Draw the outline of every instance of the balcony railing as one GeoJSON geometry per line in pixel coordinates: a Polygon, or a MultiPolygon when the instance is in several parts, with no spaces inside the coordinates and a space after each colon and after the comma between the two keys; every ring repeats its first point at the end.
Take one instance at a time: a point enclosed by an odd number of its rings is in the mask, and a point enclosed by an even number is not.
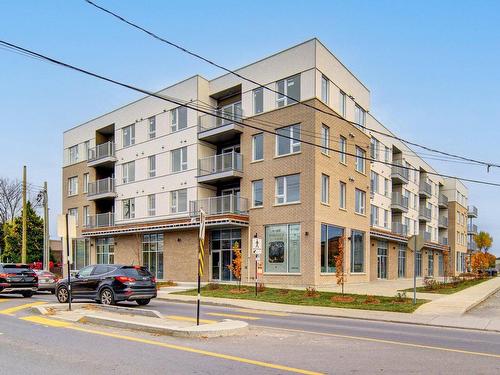
{"type": "Polygon", "coordinates": [[[477,234],[478,232],[478,228],[476,224],[471,224],[469,223],[467,227],[468,229],[468,233],[473,234],[477,234]]]}
{"type": "Polygon", "coordinates": [[[431,240],[431,232],[426,231],[422,231],[421,233],[423,236],[425,242],[430,242],[431,240]]]}
{"type": "Polygon", "coordinates": [[[470,217],[477,218],[478,214],[478,210],[476,206],[468,206],[468,217],[470,217]]]}
{"type": "Polygon", "coordinates": [[[468,241],[467,249],[471,251],[476,251],[477,249],[477,244],[473,241],[468,241]]]}
{"type": "Polygon", "coordinates": [[[243,112],[241,108],[241,103],[237,103],[211,112],[215,115],[203,115],[199,117],[198,132],[202,132],[238,122],[242,122],[241,121],[243,117],[243,112]]]}
{"type": "Polygon", "coordinates": [[[448,197],[443,194],[440,194],[439,196],[438,203],[441,208],[447,208],[448,204],[448,197]]]}
{"type": "Polygon", "coordinates": [[[399,235],[406,236],[408,235],[408,226],[400,222],[392,222],[392,232],[399,235]]]}
{"type": "Polygon", "coordinates": [[[431,220],[432,214],[431,209],[426,207],[420,207],[419,214],[419,218],[420,220],[429,221],[431,220]]]}
{"type": "Polygon", "coordinates": [[[88,158],[87,162],[90,163],[96,162],[100,160],[110,158],[114,158],[115,156],[115,144],[110,141],[105,143],[97,145],[97,146],[88,150],[88,158]]]}
{"type": "Polygon", "coordinates": [[[194,201],[190,201],[190,214],[193,216],[198,215],[201,209],[208,215],[233,214],[248,214],[248,199],[233,195],[225,195],[223,196],[219,196],[206,198],[194,201]]]}
{"type": "Polygon", "coordinates": [[[408,210],[409,205],[409,201],[408,197],[402,195],[401,193],[397,192],[393,192],[392,195],[391,209],[396,211],[407,212],[408,210]]]}
{"type": "Polygon", "coordinates": [[[439,240],[439,244],[447,246],[448,244],[448,238],[446,237],[441,237],[439,240]]]}
{"type": "Polygon", "coordinates": [[[408,183],[409,179],[409,170],[403,166],[403,165],[402,161],[395,160],[392,164],[397,164],[392,166],[391,174],[391,178],[396,181],[402,183],[408,183]]]}
{"type": "Polygon", "coordinates": [[[422,196],[430,197],[432,194],[432,188],[430,184],[424,181],[421,181],[419,187],[419,194],[422,196]]]}
{"type": "Polygon", "coordinates": [[[84,226],[91,229],[93,228],[106,227],[114,226],[114,213],[110,212],[106,213],[104,213],[88,216],[86,221],[87,221],[84,226]]]}
{"type": "Polygon", "coordinates": [[[444,217],[439,217],[439,219],[438,223],[439,227],[446,228],[448,227],[448,218],[443,216],[444,217]]]}
{"type": "Polygon", "coordinates": [[[199,160],[198,165],[198,176],[204,176],[234,171],[242,172],[242,154],[234,152],[220,154],[204,158],[199,160]]]}
{"type": "Polygon", "coordinates": [[[115,192],[115,186],[114,179],[112,178],[105,178],[88,184],[88,191],[87,196],[89,197],[93,197],[101,195],[113,195],[115,192]]]}

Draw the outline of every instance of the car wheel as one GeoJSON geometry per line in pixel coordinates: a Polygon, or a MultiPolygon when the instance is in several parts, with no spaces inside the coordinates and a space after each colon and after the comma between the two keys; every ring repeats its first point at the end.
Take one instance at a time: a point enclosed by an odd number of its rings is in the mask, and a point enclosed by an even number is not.
{"type": "Polygon", "coordinates": [[[139,299],[135,301],[137,302],[137,304],[141,306],[145,306],[145,305],[149,304],[150,300],[151,299],[139,299]]]}
{"type": "Polygon", "coordinates": [[[22,292],[22,296],[25,298],[31,298],[33,296],[34,292],[30,291],[25,291],[27,292],[22,292]]]}
{"type": "Polygon", "coordinates": [[[101,304],[106,305],[113,305],[115,304],[113,292],[108,288],[106,288],[102,290],[100,294],[100,300],[101,304]]]}
{"type": "Polygon", "coordinates": [[[69,299],[69,294],[68,290],[66,286],[62,286],[58,288],[56,295],[57,299],[59,303],[68,303],[69,299]]]}

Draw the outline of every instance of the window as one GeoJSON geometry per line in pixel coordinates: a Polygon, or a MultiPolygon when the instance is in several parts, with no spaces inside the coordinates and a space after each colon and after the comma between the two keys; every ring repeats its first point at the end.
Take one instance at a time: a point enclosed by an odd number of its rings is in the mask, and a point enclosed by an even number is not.
{"type": "Polygon", "coordinates": [[[252,160],[255,161],[262,160],[264,159],[263,138],[264,137],[263,133],[259,133],[261,134],[257,134],[252,137],[252,160]]]}
{"type": "Polygon", "coordinates": [[[180,190],[172,191],[171,194],[171,213],[180,213],[187,212],[187,189],[182,189],[180,190]]]}
{"type": "Polygon", "coordinates": [[[371,191],[373,193],[378,193],[379,191],[379,176],[377,172],[371,171],[371,177],[370,181],[371,191]]]}
{"type": "MultiPolygon", "coordinates": [[[[90,243],[89,239],[74,239],[73,242],[73,247],[72,252],[73,258],[73,262],[71,265],[72,270],[81,270],[90,264],[90,243]]],[[[90,266],[88,270],[89,275],[92,271],[94,267],[90,266]]]]}
{"type": "Polygon", "coordinates": [[[156,213],[156,198],[155,194],[152,194],[147,196],[147,206],[148,216],[154,216],[156,213]]]}
{"type": "Polygon", "coordinates": [[[434,274],[434,256],[433,251],[428,251],[428,276],[433,276],[434,274]]]}
{"type": "Polygon", "coordinates": [[[130,199],[125,199],[122,201],[123,215],[123,219],[130,219],[135,218],[135,198],[128,198],[130,199]]]}
{"type": "Polygon", "coordinates": [[[300,124],[285,127],[277,130],[276,143],[276,155],[278,156],[285,155],[293,153],[300,152],[301,148],[300,124]]]}
{"type": "Polygon", "coordinates": [[[170,111],[171,115],[171,132],[175,132],[182,129],[187,128],[187,108],[185,107],[178,107],[170,111]]]}
{"type": "Polygon", "coordinates": [[[422,255],[421,251],[417,251],[416,254],[416,273],[415,271],[416,277],[421,277],[422,275],[422,255]]]}
{"type": "Polygon", "coordinates": [[[90,222],[89,206],[84,206],[83,209],[83,226],[85,227],[89,226],[90,222]]]}
{"type": "Polygon", "coordinates": [[[133,162],[124,163],[122,166],[122,180],[123,184],[133,182],[135,181],[135,161],[131,161],[133,162]]]}
{"type": "Polygon", "coordinates": [[[361,214],[365,214],[365,210],[366,194],[363,190],[355,189],[355,212],[361,214]]]}
{"type": "Polygon", "coordinates": [[[89,140],[84,142],[84,159],[87,160],[89,156],[90,145],[90,141],[89,140]]]}
{"type": "Polygon", "coordinates": [[[78,194],[78,178],[79,177],[76,176],[68,178],[68,196],[73,196],[78,194]]]}
{"type": "Polygon", "coordinates": [[[390,197],[391,195],[389,179],[385,178],[384,179],[384,194],[386,197],[390,197]]]}
{"type": "Polygon", "coordinates": [[[339,98],[339,114],[343,117],[345,118],[346,116],[346,94],[342,91],[340,91],[339,98]]]}
{"type": "Polygon", "coordinates": [[[114,238],[110,237],[103,238],[98,238],[96,241],[96,248],[97,264],[114,264],[114,238]]]}
{"type": "Polygon", "coordinates": [[[150,139],[154,139],[156,136],[156,118],[155,116],[148,118],[148,138],[150,139]]]}
{"type": "Polygon", "coordinates": [[[353,230],[351,232],[351,273],[359,273],[364,272],[364,239],[365,233],[361,231],[353,230]]]}
{"type": "Polygon", "coordinates": [[[330,103],[329,102],[329,82],[328,78],[323,75],[322,74],[321,81],[321,100],[326,104],[330,103]]]}
{"type": "Polygon", "coordinates": [[[385,154],[384,158],[385,162],[390,162],[390,154],[391,156],[390,148],[386,146],[385,149],[385,154]]]}
{"type": "Polygon", "coordinates": [[[278,107],[284,107],[282,106],[293,104],[300,101],[300,74],[276,82],[277,96],[276,102],[278,107]]]}
{"type": "Polygon", "coordinates": [[[89,177],[89,173],[84,173],[83,176],[83,193],[88,193],[89,177]]]}
{"type": "Polygon", "coordinates": [[[344,229],[334,226],[325,224],[321,224],[321,273],[336,273],[336,264],[335,259],[339,253],[339,248],[343,239],[344,229]]]}
{"type": "Polygon", "coordinates": [[[163,250],[163,243],[164,241],[163,234],[159,233],[154,233],[150,234],[144,234],[142,242],[142,263],[157,280],[161,280],[164,279],[163,250]]]}
{"type": "Polygon", "coordinates": [[[152,155],[148,157],[148,175],[150,178],[156,176],[156,155],[152,155]]]}
{"type": "Polygon", "coordinates": [[[403,244],[399,244],[398,259],[398,277],[403,278],[405,277],[406,273],[406,246],[403,244]]]}
{"type": "Polygon", "coordinates": [[[321,130],[321,138],[322,152],[327,155],[329,154],[329,146],[330,132],[330,128],[327,126],[323,124],[321,130]]]}
{"type": "Polygon", "coordinates": [[[339,206],[340,208],[345,209],[346,207],[346,183],[342,182],[340,182],[339,185],[339,206]]]}
{"type": "Polygon", "coordinates": [[[171,158],[172,162],[171,167],[172,172],[177,172],[187,170],[187,147],[184,147],[174,150],[171,151],[171,158]]]}
{"type": "Polygon", "coordinates": [[[347,145],[347,141],[345,137],[340,136],[339,141],[339,148],[340,154],[339,152],[340,161],[341,163],[346,164],[346,157],[347,145]]]}
{"type": "Polygon", "coordinates": [[[285,224],[283,225],[270,225],[265,227],[265,242],[266,246],[265,253],[265,272],[284,273],[300,273],[300,224],[285,224]]]}
{"type": "Polygon", "coordinates": [[[378,160],[379,158],[379,141],[375,138],[372,137],[370,143],[370,155],[372,160],[378,160]]]}
{"type": "Polygon", "coordinates": [[[294,175],[282,176],[276,178],[276,187],[275,204],[282,204],[298,202],[300,201],[300,177],[299,173],[294,175]]]}
{"type": "Polygon", "coordinates": [[[69,148],[69,163],[72,164],[77,163],[79,160],[79,152],[78,145],[76,145],[69,148]]]}
{"type": "Polygon", "coordinates": [[[366,118],[366,113],[360,106],[356,104],[355,107],[355,123],[363,127],[365,126],[366,118]]]}
{"type": "Polygon", "coordinates": [[[389,211],[384,209],[384,225],[383,223],[384,228],[388,229],[389,227],[389,211]]]}
{"type": "Polygon", "coordinates": [[[69,208],[68,211],[68,215],[71,216],[75,217],[76,226],[78,226],[78,208],[69,208]]]}
{"type": "Polygon", "coordinates": [[[364,150],[357,146],[356,147],[356,166],[355,164],[356,171],[360,172],[361,173],[365,173],[365,154],[366,154],[364,150]]]}
{"type": "Polygon", "coordinates": [[[324,174],[322,174],[321,177],[321,202],[327,204],[329,204],[329,176],[324,174]]]}
{"type": "Polygon", "coordinates": [[[127,126],[122,129],[123,141],[123,147],[127,147],[135,144],[135,123],[131,125],[127,126]]]}
{"type": "Polygon", "coordinates": [[[257,180],[252,182],[252,207],[262,207],[263,205],[263,180],[257,180]]]}
{"type": "Polygon", "coordinates": [[[263,88],[258,88],[254,90],[253,91],[253,96],[254,110],[254,114],[258,114],[263,112],[263,88]]]}
{"type": "Polygon", "coordinates": [[[379,224],[379,210],[377,206],[371,205],[371,209],[370,218],[371,226],[378,226],[379,224]]]}

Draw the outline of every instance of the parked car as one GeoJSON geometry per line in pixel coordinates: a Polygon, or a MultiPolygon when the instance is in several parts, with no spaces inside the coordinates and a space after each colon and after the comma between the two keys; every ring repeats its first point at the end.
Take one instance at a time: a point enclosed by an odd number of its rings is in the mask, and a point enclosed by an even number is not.
{"type": "Polygon", "coordinates": [[[48,271],[42,270],[34,270],[38,277],[38,291],[48,291],[52,293],[53,294],[55,294],[55,290],[57,282],[59,278],[54,274],[48,271]]]}
{"type": "Polygon", "coordinates": [[[35,272],[29,268],[29,266],[25,264],[0,264],[0,293],[20,294],[24,297],[29,298],[37,291],[38,285],[38,278],[35,272]]]}
{"type": "Polygon", "coordinates": [[[498,270],[494,268],[489,268],[484,271],[487,275],[491,277],[496,276],[498,276],[498,270]]]}
{"type": "MultiPolygon", "coordinates": [[[[92,265],[81,269],[71,280],[72,299],[91,299],[103,304],[112,305],[120,301],[135,301],[139,305],[147,305],[151,299],[157,297],[156,278],[144,267],[138,266],[116,265],[92,265]]],[[[56,287],[56,297],[60,303],[67,303],[69,300],[68,285],[68,279],[65,278],[58,281],[56,287]]]]}

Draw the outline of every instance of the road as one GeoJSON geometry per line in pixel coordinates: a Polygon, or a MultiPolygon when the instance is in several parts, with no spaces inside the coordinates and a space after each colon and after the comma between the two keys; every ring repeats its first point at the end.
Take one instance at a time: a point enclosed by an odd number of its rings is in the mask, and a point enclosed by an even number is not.
{"type": "MultiPolygon", "coordinates": [[[[54,296],[38,295],[30,299],[0,296],[0,373],[17,374],[27,372],[34,374],[134,374],[143,373],[178,374],[278,374],[290,373],[317,374],[387,373],[391,374],[414,373],[453,373],[500,374],[500,334],[496,333],[346,319],[267,312],[217,306],[202,306],[202,319],[209,321],[229,318],[249,321],[251,329],[247,336],[210,339],[187,339],[145,334],[131,331],[77,324],[66,327],[56,327],[27,320],[33,314],[25,304],[40,302],[55,302],[54,296]]],[[[195,305],[154,300],[149,307],[177,319],[194,319],[195,305]]]]}

